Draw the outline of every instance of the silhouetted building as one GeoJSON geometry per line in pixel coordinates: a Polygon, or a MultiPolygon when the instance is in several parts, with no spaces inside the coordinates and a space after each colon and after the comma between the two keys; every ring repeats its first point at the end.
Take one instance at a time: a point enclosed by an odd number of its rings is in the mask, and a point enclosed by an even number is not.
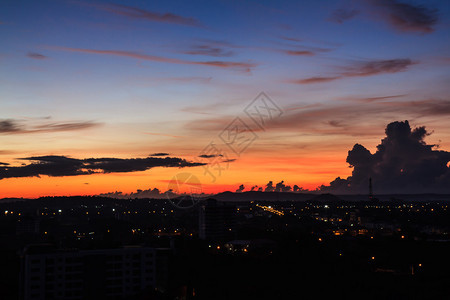
{"type": "Polygon", "coordinates": [[[21,298],[25,300],[32,299],[114,299],[123,297],[134,296],[163,285],[166,277],[167,264],[162,254],[163,249],[144,247],[127,247],[115,249],[87,250],[60,250],[52,249],[52,246],[39,245],[35,246],[29,246],[24,250],[21,261],[21,298]]]}
{"type": "Polygon", "coordinates": [[[200,206],[199,219],[199,238],[212,241],[222,241],[233,237],[236,226],[236,206],[228,204],[224,202],[219,202],[213,199],[208,199],[200,206]]]}
{"type": "Polygon", "coordinates": [[[16,233],[17,235],[30,234],[35,234],[39,233],[40,223],[39,219],[36,217],[28,215],[19,218],[16,223],[16,233]]]}
{"type": "Polygon", "coordinates": [[[379,199],[374,197],[373,192],[372,179],[370,176],[369,181],[369,201],[374,202],[378,202],[379,200],[379,199]]]}

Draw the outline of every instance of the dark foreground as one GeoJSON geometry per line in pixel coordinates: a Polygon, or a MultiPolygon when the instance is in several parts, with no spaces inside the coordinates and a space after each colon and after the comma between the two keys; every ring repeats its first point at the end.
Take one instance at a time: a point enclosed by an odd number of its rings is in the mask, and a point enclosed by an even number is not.
{"type": "Polygon", "coordinates": [[[315,202],[205,203],[191,209],[176,209],[168,202],[160,200],[117,200],[97,198],[69,198],[51,199],[47,198],[19,203],[3,203],[1,216],[0,281],[1,299],[257,299],[445,299],[450,293],[450,243],[448,234],[450,218],[447,203],[407,202],[398,200],[380,203],[315,202]],[[59,285],[52,286],[52,275],[47,264],[39,275],[46,278],[27,278],[41,283],[42,287],[27,286],[42,292],[24,295],[24,258],[31,253],[22,250],[28,245],[52,245],[53,250],[47,253],[47,258],[58,258],[61,252],[85,250],[118,249],[131,245],[163,250],[160,258],[155,260],[155,278],[149,286],[138,288],[132,281],[140,282],[143,273],[127,276],[125,264],[118,256],[115,276],[116,294],[109,294],[109,271],[94,269],[96,276],[88,276],[96,262],[81,259],[77,271],[69,270],[62,264],[59,285]],[[70,290],[67,283],[71,277],[79,284],[70,290]],[[127,291],[121,286],[130,280],[134,290],[127,291]],[[92,283],[98,283],[98,289],[92,291],[92,283]],[[90,278],[89,290],[85,278],[90,278]]]}

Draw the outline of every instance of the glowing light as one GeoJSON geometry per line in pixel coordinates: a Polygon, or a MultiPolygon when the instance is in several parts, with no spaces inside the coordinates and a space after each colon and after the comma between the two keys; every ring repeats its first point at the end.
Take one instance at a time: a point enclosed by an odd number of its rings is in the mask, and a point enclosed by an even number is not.
{"type": "Polygon", "coordinates": [[[277,215],[282,216],[284,215],[284,212],[275,209],[270,206],[265,206],[257,204],[256,206],[263,209],[265,211],[267,211],[273,213],[277,215]]]}

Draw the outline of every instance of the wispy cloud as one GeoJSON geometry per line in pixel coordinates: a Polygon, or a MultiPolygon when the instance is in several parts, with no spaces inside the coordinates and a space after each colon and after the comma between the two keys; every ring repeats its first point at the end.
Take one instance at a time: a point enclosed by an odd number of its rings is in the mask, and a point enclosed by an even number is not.
{"type": "Polygon", "coordinates": [[[303,84],[320,83],[328,82],[336,80],[341,78],[341,76],[328,77],[324,77],[318,76],[316,77],[311,77],[303,79],[293,81],[293,83],[303,84]]]}
{"type": "MultiPolygon", "coordinates": [[[[347,102],[342,99],[337,99],[336,103],[325,105],[309,105],[290,107],[284,108],[285,114],[280,117],[266,123],[266,127],[268,132],[294,133],[298,134],[302,133],[316,135],[337,135],[360,136],[373,136],[379,133],[379,128],[378,126],[400,114],[406,117],[414,119],[425,117],[444,118],[450,115],[450,101],[434,99],[410,101],[404,100],[397,100],[403,95],[393,96],[367,97],[348,97],[347,102]],[[355,101],[368,101],[363,105],[355,105],[355,101]],[[367,119],[368,114],[376,115],[377,119],[367,119]]],[[[194,131],[209,132],[217,132],[226,128],[230,121],[230,117],[224,116],[218,116],[213,118],[193,120],[187,123],[184,128],[194,131]]],[[[251,130],[258,130],[254,128],[251,130]]]]}
{"type": "Polygon", "coordinates": [[[144,134],[151,135],[160,136],[171,137],[176,138],[180,138],[183,136],[172,135],[168,134],[156,133],[148,132],[144,132],[144,134]]]}
{"type": "Polygon", "coordinates": [[[299,38],[281,35],[276,37],[283,42],[275,42],[277,45],[282,47],[282,49],[274,49],[278,52],[281,52],[288,55],[295,56],[313,56],[317,54],[322,53],[329,52],[333,50],[332,48],[319,46],[313,46],[318,43],[323,44],[323,42],[312,40],[307,41],[299,38]]]}
{"type": "Polygon", "coordinates": [[[20,166],[16,166],[6,165],[0,166],[0,179],[23,177],[38,177],[42,175],[55,177],[85,175],[103,173],[118,173],[144,171],[156,167],[177,167],[179,168],[200,166],[205,164],[194,162],[190,162],[184,159],[173,157],[167,157],[163,158],[159,157],[135,158],[126,159],[118,158],[99,158],[77,159],[64,156],[36,156],[32,157],[20,158],[21,161],[28,161],[29,163],[25,163],[20,166]]]}
{"type": "Polygon", "coordinates": [[[416,5],[402,2],[395,0],[368,0],[368,2],[375,8],[378,15],[392,26],[401,31],[429,33],[434,31],[434,27],[438,21],[437,10],[435,9],[429,8],[423,5],[416,5]]]}
{"type": "Polygon", "coordinates": [[[340,24],[355,17],[355,16],[359,14],[359,10],[353,9],[348,9],[340,8],[342,9],[338,9],[334,10],[329,19],[330,21],[335,22],[340,24]]]}
{"type": "Polygon", "coordinates": [[[401,71],[406,71],[408,67],[416,63],[408,59],[391,59],[389,60],[375,60],[360,62],[355,62],[350,65],[338,68],[341,70],[338,73],[331,76],[318,76],[297,80],[292,81],[293,83],[304,84],[319,83],[328,82],[340,79],[351,77],[360,77],[371,76],[381,74],[403,72],[401,71]]]}
{"type": "Polygon", "coordinates": [[[102,125],[99,123],[91,121],[75,122],[49,122],[47,121],[43,123],[31,123],[27,120],[5,119],[7,120],[0,120],[0,134],[24,134],[43,133],[54,132],[73,131],[86,129],[102,125]]]}
{"type": "Polygon", "coordinates": [[[285,50],[284,52],[287,54],[295,56],[312,56],[316,54],[312,51],[308,50],[285,50]]]}
{"type": "Polygon", "coordinates": [[[33,52],[28,52],[27,55],[27,57],[39,60],[47,59],[48,57],[39,53],[33,52]]]}
{"type": "Polygon", "coordinates": [[[192,17],[187,17],[179,15],[172,13],[163,13],[151,11],[131,6],[122,5],[114,4],[85,4],[91,6],[104,11],[134,19],[141,19],[154,22],[158,22],[175,24],[184,25],[190,26],[203,27],[200,21],[192,17]]]}
{"type": "Polygon", "coordinates": [[[344,100],[342,101],[348,100],[357,102],[368,103],[384,101],[404,97],[409,95],[405,94],[401,94],[399,95],[380,96],[374,97],[353,97],[341,98],[338,100],[344,100]]]}
{"type": "Polygon", "coordinates": [[[166,63],[177,64],[196,65],[200,65],[214,67],[235,69],[242,70],[248,72],[253,68],[258,65],[254,63],[238,62],[232,61],[191,61],[174,58],[170,58],[139,53],[127,51],[113,50],[106,50],[86,49],[78,48],[56,47],[49,47],[49,48],[57,50],[73,52],[87,53],[91,54],[108,55],[119,56],[150,61],[166,63]]]}
{"type": "Polygon", "coordinates": [[[357,9],[351,7],[349,8],[338,9],[333,12],[329,19],[331,21],[341,24],[353,18],[357,15],[361,13],[374,20],[384,22],[396,29],[403,32],[424,33],[429,33],[435,31],[435,26],[438,22],[438,10],[424,5],[419,5],[396,0],[365,0],[361,1],[354,1],[348,5],[357,6],[357,9]]]}
{"type": "Polygon", "coordinates": [[[155,153],[148,155],[151,156],[168,156],[169,154],[170,153],[161,152],[157,152],[159,153],[155,153]]]}
{"type": "Polygon", "coordinates": [[[234,55],[234,52],[226,48],[214,45],[204,44],[199,44],[201,45],[196,45],[192,46],[190,50],[184,51],[181,53],[192,55],[199,55],[217,57],[229,57],[234,55]]]}

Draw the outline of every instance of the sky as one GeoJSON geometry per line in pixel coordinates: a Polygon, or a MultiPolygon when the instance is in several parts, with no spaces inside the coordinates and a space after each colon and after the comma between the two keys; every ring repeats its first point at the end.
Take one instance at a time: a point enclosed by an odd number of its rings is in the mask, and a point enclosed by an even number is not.
{"type": "Polygon", "coordinates": [[[269,181],[311,190],[361,192],[367,189],[367,177],[374,177],[374,192],[442,192],[450,181],[449,161],[450,141],[450,3],[446,1],[367,0],[317,1],[22,1],[3,0],[0,7],[0,197],[36,197],[48,195],[92,195],[119,192],[127,194],[156,189],[162,192],[180,185],[180,192],[189,192],[194,185],[206,193],[264,188],[269,181]],[[237,143],[235,132],[244,137],[237,143]]]}

